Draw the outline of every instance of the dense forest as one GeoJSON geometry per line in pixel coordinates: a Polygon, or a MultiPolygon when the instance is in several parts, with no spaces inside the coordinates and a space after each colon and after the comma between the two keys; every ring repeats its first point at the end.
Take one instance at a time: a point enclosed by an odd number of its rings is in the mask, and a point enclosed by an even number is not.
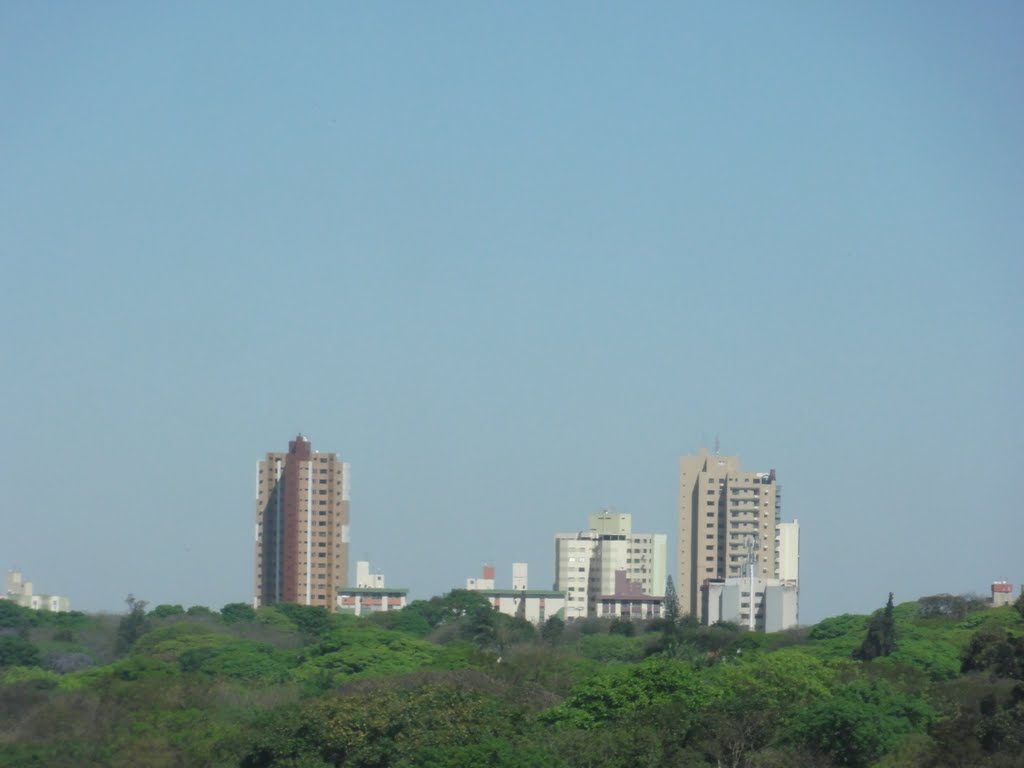
{"type": "Polygon", "coordinates": [[[1024,765],[1024,602],[993,610],[980,601],[943,594],[882,608],[872,616],[841,615],[798,630],[763,636],[729,625],[702,627],[674,616],[646,624],[598,620],[566,624],[554,617],[540,627],[495,613],[478,594],[457,590],[396,612],[357,618],[293,604],[254,609],[238,602],[216,611],[203,607],[155,606],[129,596],[124,615],[48,614],[0,601],[0,766],[227,766],[292,768],[417,766],[458,767],[749,766],[1004,767],[1024,765]]]}

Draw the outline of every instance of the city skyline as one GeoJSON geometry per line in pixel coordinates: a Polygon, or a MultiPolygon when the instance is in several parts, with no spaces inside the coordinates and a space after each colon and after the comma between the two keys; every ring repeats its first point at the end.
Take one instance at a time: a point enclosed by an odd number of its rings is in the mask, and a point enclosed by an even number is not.
{"type": "MultiPolygon", "coordinates": [[[[299,468],[309,464],[316,467],[315,462],[319,460],[331,462],[330,472],[334,473],[328,481],[332,486],[332,495],[334,491],[333,483],[339,484],[336,500],[333,494],[330,502],[333,507],[339,505],[340,516],[336,515],[345,529],[337,532],[345,552],[339,558],[337,567],[331,566],[331,570],[336,578],[341,575],[342,579],[331,586],[327,595],[316,595],[308,604],[328,606],[341,587],[346,586],[350,587],[355,586],[356,574],[349,575],[348,551],[349,547],[349,500],[348,479],[350,468],[348,462],[342,462],[336,453],[322,453],[318,451],[312,451],[312,444],[308,437],[300,433],[289,443],[289,452],[267,452],[266,458],[258,462],[257,471],[257,495],[256,499],[257,519],[256,564],[257,604],[265,604],[265,598],[261,598],[261,575],[264,569],[261,560],[261,554],[264,549],[260,543],[262,539],[260,526],[268,514],[272,514],[273,501],[283,495],[278,492],[278,484],[285,476],[288,458],[301,459],[301,462],[293,462],[292,471],[297,479],[301,470],[299,468]]],[[[678,465],[680,469],[677,481],[685,483],[686,471],[697,471],[715,464],[718,474],[712,471],[713,479],[706,481],[717,486],[720,481],[723,485],[722,492],[715,499],[716,508],[727,508],[725,491],[738,482],[742,484],[756,477],[758,481],[767,483],[770,474],[769,488],[774,492],[776,481],[775,469],[770,472],[740,472],[740,456],[724,456],[717,452],[712,452],[706,447],[702,447],[696,454],[678,457],[678,465]]],[[[633,514],[605,506],[600,513],[591,513],[589,517],[591,522],[591,533],[618,525],[612,520],[627,519],[625,530],[631,528],[630,520],[633,514]],[[607,519],[605,523],[594,529],[594,519],[607,519]]],[[[680,572],[682,565],[678,560],[674,565],[676,576],[676,588],[679,593],[681,613],[691,613],[700,620],[700,583],[694,586],[693,591],[696,596],[696,603],[688,602],[680,586],[687,584],[680,572]]],[[[674,541],[674,546],[665,547],[664,543],[660,544],[663,552],[680,552],[684,544],[684,538],[678,534],[674,536],[672,531],[656,531],[648,534],[633,534],[640,541],[648,541],[642,537],[661,537],[663,543],[666,535],[670,541],[674,541]]],[[[459,583],[454,583],[444,588],[434,591],[423,591],[416,582],[411,584],[409,599],[427,598],[445,593],[453,589],[463,588],[459,583]]],[[[734,579],[742,570],[742,564],[721,572],[716,568],[714,573],[705,574],[705,578],[722,578],[726,575],[734,579]]],[[[787,522],[781,520],[784,515],[780,515],[780,522],[776,522],[775,526],[780,530],[785,527],[792,528],[795,544],[799,547],[799,530],[797,521],[787,522]]],[[[777,497],[773,492],[767,508],[770,512],[770,516],[774,521],[776,512],[781,506],[781,488],[777,497]]],[[[999,576],[985,582],[984,588],[959,590],[958,593],[982,595],[995,582],[1001,581],[999,576]]],[[[575,534],[553,533],[549,531],[547,537],[554,536],[556,544],[556,563],[558,559],[558,542],[562,539],[568,541],[586,532],[575,534]]],[[[431,564],[426,562],[415,562],[410,564],[413,570],[420,573],[429,572],[431,564]]],[[[775,539],[774,548],[767,568],[773,569],[783,561],[776,563],[779,542],[775,539]]],[[[290,506],[298,508],[313,498],[299,497],[296,493],[297,498],[292,499],[290,506]]],[[[680,493],[679,503],[675,512],[683,516],[685,484],[680,493]]],[[[552,590],[559,590],[559,570],[553,569],[552,590]]],[[[290,598],[277,598],[287,601],[305,603],[305,598],[297,593],[290,598]]],[[[300,588],[301,573],[291,579],[293,592],[300,588]]],[[[671,560],[664,560],[661,567],[665,571],[673,571],[671,560]]],[[[494,578],[495,567],[492,560],[485,560],[485,564],[494,578]]],[[[731,547],[725,546],[722,557],[736,556],[731,547]]],[[[304,473],[302,486],[308,481],[315,479],[311,474],[308,478],[304,473]]],[[[694,494],[703,489],[704,485],[694,485],[694,494]]],[[[759,572],[760,577],[770,578],[772,574],[767,571],[763,574],[759,572]]],[[[795,563],[787,565],[791,572],[796,570],[795,563]]],[[[719,438],[715,438],[715,451],[719,450],[719,438]]],[[[773,529],[772,537],[774,540],[778,532],[773,529]]],[[[925,595],[908,596],[907,600],[925,595]]],[[[1024,579],[1021,579],[1021,589],[1024,590],[1024,579]]],[[[823,618],[830,614],[826,613],[817,618],[823,618]]],[[[211,602],[210,607],[219,607],[211,602]]],[[[795,560],[799,559],[799,548],[797,554],[795,560]]],[[[805,625],[814,622],[800,622],[805,625]]],[[[706,477],[701,475],[701,483],[706,477]]],[[[333,525],[330,533],[334,533],[333,525]]],[[[586,613],[574,617],[579,618],[586,613]]],[[[544,558],[538,558],[542,563],[544,558]]],[[[208,603],[195,603],[203,605],[208,603]]],[[[655,593],[660,593],[656,588],[655,593]]],[[[701,541],[694,544],[704,543],[701,541]]]]}
{"type": "Polygon", "coordinates": [[[256,5],[230,2],[213,5],[0,5],[0,318],[5,334],[0,382],[0,561],[84,610],[122,611],[126,594],[155,603],[223,605],[252,598],[253,460],[300,431],[352,465],[351,561],[370,560],[414,598],[445,592],[487,562],[529,562],[532,584],[553,584],[551,537],[605,506],[631,513],[636,529],[677,535],[679,457],[713,446],[783,478],[785,517],[802,521],[800,617],[804,623],[926,594],[985,591],[995,578],[1022,583],[1019,506],[997,494],[1024,461],[1024,357],[1018,352],[1024,332],[1024,140],[1022,6],[868,2],[855,6],[466,6],[256,5]]]}

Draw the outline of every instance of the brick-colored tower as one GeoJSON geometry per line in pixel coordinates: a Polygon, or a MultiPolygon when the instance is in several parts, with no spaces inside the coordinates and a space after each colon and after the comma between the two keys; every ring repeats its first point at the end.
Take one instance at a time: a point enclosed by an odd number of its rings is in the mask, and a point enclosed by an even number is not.
{"type": "Polygon", "coordinates": [[[272,452],[258,462],[257,475],[255,586],[255,606],[266,605],[281,601],[322,606],[334,611],[336,590],[347,585],[349,504],[348,483],[349,469],[336,454],[321,454],[313,451],[309,440],[300,435],[290,442],[288,453],[272,452]]]}

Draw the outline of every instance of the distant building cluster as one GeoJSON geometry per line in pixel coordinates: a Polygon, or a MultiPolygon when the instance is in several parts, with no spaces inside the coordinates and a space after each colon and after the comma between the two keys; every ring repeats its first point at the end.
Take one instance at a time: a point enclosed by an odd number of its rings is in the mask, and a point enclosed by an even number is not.
{"type": "Polygon", "coordinates": [[[64,596],[34,593],[32,582],[24,581],[21,572],[12,570],[7,573],[3,598],[14,602],[23,607],[50,612],[66,612],[70,610],[70,599],[64,596]]]}
{"type": "MultiPolygon", "coordinates": [[[[681,458],[676,581],[679,611],[709,624],[728,620],[759,631],[776,631],[799,623],[799,523],[781,520],[781,491],[775,472],[742,472],[739,457],[702,452],[681,458]]],[[[409,589],[386,587],[383,574],[372,573],[366,560],[356,564],[356,585],[348,585],[349,509],[349,467],[336,454],[314,451],[308,439],[300,435],[289,443],[288,452],[269,452],[257,465],[255,540],[255,606],[292,601],[357,615],[404,608],[409,589]]],[[[606,618],[645,620],[666,615],[668,535],[664,533],[634,533],[631,513],[604,510],[590,515],[587,529],[554,535],[555,579],[552,589],[529,589],[526,563],[512,563],[511,587],[498,587],[493,566],[484,566],[481,576],[468,578],[465,588],[483,594],[498,611],[539,624],[556,615],[567,620],[606,618]]]]}
{"type": "MultiPolygon", "coordinates": [[[[800,521],[782,521],[782,490],[775,471],[742,471],[740,458],[703,450],[680,459],[675,582],[678,614],[693,616],[706,626],[727,621],[754,631],[773,632],[799,626],[800,562],[800,521]]],[[[283,452],[269,452],[256,466],[254,607],[288,601],[356,615],[399,610],[407,606],[408,588],[386,586],[384,574],[371,571],[369,561],[357,562],[355,584],[349,584],[349,467],[337,454],[314,451],[309,440],[300,433],[283,452]]],[[[632,514],[605,509],[590,515],[584,530],[554,534],[555,579],[552,589],[530,589],[527,562],[512,563],[510,588],[496,585],[494,565],[485,565],[480,577],[467,578],[465,588],[485,596],[496,611],[539,624],[555,616],[568,621],[601,618],[648,620],[666,616],[668,534],[633,532],[632,514]]],[[[36,593],[18,570],[10,570],[1,598],[31,609],[58,612],[70,611],[69,597],[36,593]]],[[[991,606],[1005,606],[1015,601],[1013,584],[1001,579],[991,584],[991,606]]]]}

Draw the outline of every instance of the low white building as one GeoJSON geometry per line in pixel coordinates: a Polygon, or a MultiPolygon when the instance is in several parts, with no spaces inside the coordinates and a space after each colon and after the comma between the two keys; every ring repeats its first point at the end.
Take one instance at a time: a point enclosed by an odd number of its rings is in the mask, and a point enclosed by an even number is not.
{"type": "MultiPolygon", "coordinates": [[[[1006,581],[997,581],[992,583],[991,588],[991,600],[993,607],[997,607],[1014,603],[1013,590],[1013,585],[1006,581]]],[[[1024,586],[1022,586],[1022,593],[1024,593],[1024,586]]]]}
{"type": "Polygon", "coordinates": [[[40,594],[34,594],[32,582],[24,581],[20,572],[12,570],[7,573],[4,598],[12,601],[23,607],[39,610],[54,612],[70,612],[70,599],[64,596],[40,594]]]}
{"type": "Polygon", "coordinates": [[[336,605],[338,613],[349,613],[359,616],[369,613],[400,610],[407,605],[408,588],[385,587],[385,578],[383,574],[371,573],[368,561],[357,561],[356,587],[342,587],[337,589],[336,605]]]}
{"type": "Polygon", "coordinates": [[[799,594],[798,583],[794,580],[766,579],[743,577],[708,580],[701,588],[703,624],[710,625],[723,621],[731,622],[754,631],[775,632],[795,627],[799,625],[799,594]]]}
{"type": "Polygon", "coordinates": [[[555,616],[564,618],[566,605],[565,593],[557,590],[532,590],[528,588],[527,563],[513,563],[512,589],[495,589],[495,570],[493,566],[484,566],[481,579],[467,579],[466,590],[477,592],[488,598],[495,610],[510,616],[519,617],[538,625],[555,616]]]}

